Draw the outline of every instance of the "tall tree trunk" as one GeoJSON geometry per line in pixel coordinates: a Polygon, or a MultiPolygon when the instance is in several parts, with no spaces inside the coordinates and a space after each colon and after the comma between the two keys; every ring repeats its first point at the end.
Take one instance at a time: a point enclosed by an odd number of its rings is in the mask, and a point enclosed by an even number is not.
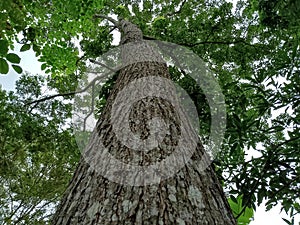
{"type": "MultiPolygon", "coordinates": [[[[199,143],[190,161],[186,162],[184,166],[172,176],[164,178],[164,171],[160,171],[160,182],[149,183],[147,179],[140,176],[143,171],[137,171],[133,180],[126,172],[128,168],[120,166],[116,168],[107,168],[107,170],[114,169],[111,175],[116,177],[113,181],[98,173],[95,169],[96,164],[104,164],[108,162],[102,162],[99,153],[103,149],[99,149],[100,141],[111,155],[125,164],[133,164],[139,166],[146,166],[160,161],[170,154],[178,144],[178,138],[183,132],[180,128],[180,119],[169,102],[157,97],[151,97],[143,98],[136,102],[132,108],[129,118],[131,132],[135,133],[143,140],[148,139],[152,131],[148,121],[160,116],[168,126],[169,135],[164,138],[164,145],[156,146],[153,151],[135,151],[124,145],[119,141],[111,122],[111,115],[113,104],[121,90],[139,78],[155,77],[169,79],[169,74],[167,66],[154,49],[142,41],[142,32],[134,25],[121,19],[120,24],[122,31],[122,44],[135,43],[122,49],[122,58],[127,66],[121,69],[115,85],[108,99],[107,104],[94,132],[88,146],[85,151],[86,156],[90,156],[89,160],[82,158],[57,211],[53,218],[52,225],[81,224],[85,225],[92,224],[152,224],[163,225],[170,224],[229,225],[236,224],[225,196],[213,169],[209,166],[202,172],[196,162],[202,159],[204,151],[203,147],[199,143]]],[[[169,95],[173,93],[172,88],[165,88],[169,95]]],[[[180,160],[175,156],[174,162],[180,160]]]]}

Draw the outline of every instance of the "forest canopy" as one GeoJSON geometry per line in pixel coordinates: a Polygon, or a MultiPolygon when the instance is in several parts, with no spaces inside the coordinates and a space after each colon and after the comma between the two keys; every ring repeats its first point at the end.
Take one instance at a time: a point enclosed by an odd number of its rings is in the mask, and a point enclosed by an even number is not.
{"type": "MultiPolygon", "coordinates": [[[[84,77],[91,59],[95,59],[116,46],[113,42],[113,32],[117,32],[117,28],[107,20],[95,17],[96,13],[116,18],[123,18],[135,24],[141,29],[146,40],[157,40],[170,42],[186,47],[202,58],[214,75],[222,89],[225,98],[227,114],[227,126],[222,148],[213,163],[215,169],[226,193],[233,212],[240,224],[249,224],[257,205],[264,201],[268,210],[279,203],[289,216],[283,220],[288,224],[293,224],[294,217],[300,213],[299,189],[300,177],[300,25],[299,20],[300,2],[296,0],[241,0],[234,3],[223,0],[190,0],[165,2],[160,0],[149,1],[55,0],[8,0],[0,2],[0,76],[5,76],[10,70],[20,74],[14,93],[0,89],[0,207],[0,224],[47,224],[73,173],[80,157],[80,152],[73,133],[72,116],[72,102],[78,82],[84,77]],[[32,50],[40,62],[45,75],[28,73],[21,68],[20,63],[22,59],[15,50],[16,43],[21,44],[20,52],[32,50]],[[45,87],[57,94],[44,94],[45,87]]],[[[208,136],[210,127],[210,113],[205,96],[200,88],[188,74],[183,74],[170,64],[169,69],[172,80],[185,89],[195,104],[199,116],[200,134],[204,140],[208,136]]],[[[117,76],[113,76],[104,83],[98,97],[97,115],[100,115],[113,84],[117,76]]]]}

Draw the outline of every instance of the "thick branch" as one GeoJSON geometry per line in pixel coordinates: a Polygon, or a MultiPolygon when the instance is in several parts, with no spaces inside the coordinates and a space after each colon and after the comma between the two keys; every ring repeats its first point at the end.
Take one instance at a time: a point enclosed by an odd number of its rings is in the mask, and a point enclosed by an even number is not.
{"type": "Polygon", "coordinates": [[[101,14],[96,14],[95,13],[94,18],[100,18],[105,19],[109,21],[115,25],[115,26],[119,28],[120,27],[120,23],[114,19],[108,16],[101,14]]]}

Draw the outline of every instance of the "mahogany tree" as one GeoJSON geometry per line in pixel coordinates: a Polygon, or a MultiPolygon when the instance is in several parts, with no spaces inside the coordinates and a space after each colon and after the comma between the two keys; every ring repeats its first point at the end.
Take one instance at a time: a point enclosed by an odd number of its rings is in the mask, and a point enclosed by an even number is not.
{"type": "Polygon", "coordinates": [[[123,19],[117,21],[111,18],[99,15],[109,20],[121,31],[121,50],[122,66],[102,112],[73,177],[51,224],[192,224],[236,224],[235,220],[217,177],[210,163],[210,159],[203,148],[197,134],[189,125],[189,120],[179,111],[179,107],[175,107],[165,96],[176,100],[176,92],[161,79],[171,79],[167,64],[156,49],[143,40],[143,33],[137,26],[123,19]],[[129,102],[118,98],[118,94],[133,99],[128,118],[124,115],[124,109],[129,102]],[[134,88],[128,90],[128,94],[123,90],[132,84],[134,88]],[[135,138],[130,139],[131,132],[135,134],[135,138]],[[128,130],[123,123],[128,123],[128,130]],[[162,92],[161,96],[156,94],[162,92]]]}

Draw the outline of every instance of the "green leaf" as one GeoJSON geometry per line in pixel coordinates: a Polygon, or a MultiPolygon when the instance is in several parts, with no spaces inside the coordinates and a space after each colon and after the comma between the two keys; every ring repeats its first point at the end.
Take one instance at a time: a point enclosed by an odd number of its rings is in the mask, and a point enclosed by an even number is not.
{"type": "Polygon", "coordinates": [[[0,58],[0,73],[3,74],[7,74],[9,70],[9,66],[6,60],[2,58],[0,58]]]}
{"type": "Polygon", "coordinates": [[[257,202],[259,206],[261,204],[263,200],[266,195],[266,191],[263,189],[262,189],[258,191],[257,196],[257,202]]]}
{"type": "Polygon", "coordinates": [[[24,44],[21,48],[20,50],[21,52],[26,51],[30,49],[30,44],[24,44]]]}
{"type": "Polygon", "coordinates": [[[41,66],[41,70],[45,70],[47,66],[46,62],[45,64],[44,62],[41,66]]]}
{"type": "Polygon", "coordinates": [[[230,198],[234,203],[238,203],[237,198],[236,200],[235,196],[231,195],[230,198]]]}
{"type": "Polygon", "coordinates": [[[289,225],[291,225],[291,222],[288,220],[284,218],[281,218],[289,225]]]}
{"type": "MultiPolygon", "coordinates": [[[[242,197],[241,195],[234,199],[233,201],[232,195],[228,200],[228,201],[233,212],[235,217],[236,216],[240,214],[240,213],[244,208],[242,202],[242,197]]],[[[254,211],[252,208],[246,207],[246,208],[242,214],[238,217],[238,225],[248,225],[251,221],[251,217],[252,219],[254,215],[254,211]]]]}
{"type": "Polygon", "coordinates": [[[19,74],[21,74],[23,71],[21,67],[17,65],[12,65],[13,69],[19,74]]]}
{"type": "Polygon", "coordinates": [[[10,54],[7,54],[6,58],[9,62],[14,63],[18,63],[16,64],[20,63],[21,58],[17,55],[13,53],[8,53],[10,54]]]}
{"type": "Polygon", "coordinates": [[[270,204],[271,205],[267,205],[266,207],[266,211],[268,211],[274,206],[270,204]]]}
{"type": "Polygon", "coordinates": [[[8,42],[5,40],[0,40],[0,54],[4,55],[7,54],[8,50],[9,50],[8,47],[8,42]]]}
{"type": "Polygon", "coordinates": [[[40,50],[39,46],[38,46],[34,44],[33,45],[33,51],[37,53],[39,55],[40,54],[40,50]]]}

